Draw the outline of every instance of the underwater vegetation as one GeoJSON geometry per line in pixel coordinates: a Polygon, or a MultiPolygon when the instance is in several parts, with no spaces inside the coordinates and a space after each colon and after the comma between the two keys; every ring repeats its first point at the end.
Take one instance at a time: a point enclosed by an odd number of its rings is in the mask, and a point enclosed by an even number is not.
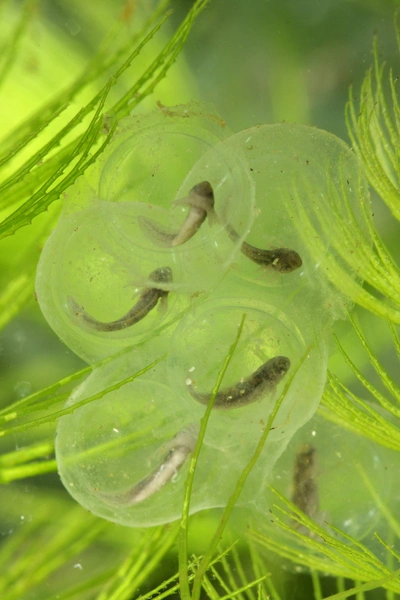
{"type": "MultiPolygon", "coordinates": [[[[122,2],[119,8],[56,4],[56,19],[49,4],[28,0],[23,3],[5,2],[0,81],[2,98],[8,98],[0,149],[0,324],[4,332],[0,367],[4,373],[0,412],[0,495],[1,501],[0,598],[36,598],[119,599],[165,597],[198,598],[395,598],[400,595],[399,380],[400,271],[396,259],[398,253],[400,112],[395,71],[384,66],[377,39],[373,41],[372,66],[361,83],[353,83],[343,113],[350,144],[320,127],[273,119],[234,119],[201,83],[180,52],[198,27],[205,27],[225,3],[198,0],[171,13],[169,3],[122,2]],[[10,368],[15,348],[21,347],[32,339],[31,362],[10,368]],[[394,225],[394,236],[378,233],[375,213],[383,210],[394,225]],[[11,328],[31,310],[32,327],[24,336],[11,328]],[[44,88],[30,87],[22,104],[18,79],[31,77],[44,88]],[[46,49],[44,62],[34,63],[37,38],[46,49]],[[90,35],[79,37],[86,21],[90,35]]],[[[294,48],[287,44],[287,76],[298,71],[288,59],[294,48]]],[[[285,22],[275,6],[268,14],[279,23],[285,22]]],[[[394,31],[400,50],[398,13],[394,14],[394,31]]],[[[298,112],[309,122],[304,97],[298,112]]]]}

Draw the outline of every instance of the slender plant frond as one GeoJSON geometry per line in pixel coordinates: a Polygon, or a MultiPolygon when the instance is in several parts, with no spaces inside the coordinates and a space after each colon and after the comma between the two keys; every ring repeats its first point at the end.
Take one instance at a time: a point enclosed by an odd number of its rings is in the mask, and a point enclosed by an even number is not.
{"type": "Polygon", "coordinates": [[[377,405],[372,404],[353,392],[332,373],[328,373],[328,382],[323,394],[322,402],[319,411],[323,417],[368,438],[374,442],[391,449],[400,452],[400,388],[380,363],[373,350],[367,341],[360,328],[351,316],[348,317],[370,361],[383,384],[389,393],[388,398],[371,383],[363,375],[345,351],[336,337],[336,343],[344,359],[365,390],[366,395],[372,396],[377,405]]]}
{"type": "Polygon", "coordinates": [[[190,597],[189,585],[187,568],[188,560],[188,535],[189,519],[190,501],[195,472],[206,430],[213,406],[217,394],[240,339],[246,316],[244,313],[234,341],[231,346],[225,359],[210,397],[207,408],[201,421],[199,433],[195,449],[191,458],[188,475],[185,485],[185,493],[180,524],[179,551],[180,583],[183,600],[190,597]]]}
{"type": "MultiPolygon", "coordinates": [[[[356,217],[356,212],[349,189],[349,183],[342,172],[339,188],[331,183],[326,199],[331,213],[328,217],[328,211],[318,211],[313,217],[315,222],[311,221],[296,187],[293,193],[299,234],[317,263],[324,254],[324,239],[331,239],[331,248],[329,254],[324,257],[324,270],[331,283],[347,297],[367,310],[396,324],[400,324],[400,270],[390,255],[376,229],[370,213],[370,207],[365,201],[361,188],[358,193],[360,214],[356,217]]],[[[304,180],[301,185],[308,190],[308,196],[318,198],[319,190],[304,180]]]]}
{"type": "MultiPolygon", "coordinates": [[[[367,74],[361,87],[358,104],[351,87],[349,99],[346,108],[346,121],[349,134],[355,151],[365,166],[367,176],[371,184],[390,209],[395,219],[400,220],[400,162],[399,158],[400,128],[400,108],[397,96],[397,80],[390,69],[388,79],[384,64],[380,64],[378,54],[377,39],[373,45],[374,56],[374,66],[367,74]]],[[[396,30],[398,35],[399,24],[396,18],[396,30]]]]}
{"type": "MultiPolygon", "coordinates": [[[[0,429],[0,437],[8,436],[20,432],[37,427],[44,424],[53,422],[65,415],[71,414],[81,407],[89,403],[100,399],[105,395],[120,388],[155,367],[160,361],[165,359],[165,355],[162,356],[139,371],[110,386],[99,392],[81,400],[72,405],[57,411],[46,416],[37,418],[20,425],[14,426],[7,428],[0,429]]],[[[53,403],[51,398],[38,406],[35,405],[32,410],[29,406],[22,411],[22,416],[46,408],[53,403]]]]}
{"type": "Polygon", "coordinates": [[[54,458],[54,443],[51,441],[35,443],[30,446],[24,447],[16,451],[5,453],[0,456],[0,484],[6,484],[18,480],[43,474],[57,471],[57,464],[54,458]],[[43,460],[37,461],[38,458],[43,460]]]}
{"type": "MultiPolygon", "coordinates": [[[[207,3],[207,0],[197,0],[176,33],[139,78],[122,97],[111,106],[106,107],[105,103],[110,89],[117,84],[121,77],[162,26],[168,17],[168,12],[137,45],[133,50],[129,48],[121,66],[114,71],[104,86],[59,132],[0,185],[0,195],[14,187],[36,170],[41,171],[40,166],[55,151],[59,158],[55,163],[50,176],[46,165],[42,170],[44,176],[40,178],[35,172],[36,183],[34,193],[30,193],[31,186],[28,181],[25,185],[28,193],[23,197],[18,187],[18,199],[11,195],[10,204],[19,203],[20,207],[16,209],[0,223],[0,239],[14,233],[44,211],[90,166],[107,146],[120,119],[128,114],[147,96],[152,93],[156,86],[165,76],[179,54],[196,18],[207,3]],[[77,135],[70,151],[66,157],[62,147],[57,153],[59,146],[67,136],[72,134],[91,113],[94,113],[84,132],[77,135]],[[110,131],[104,136],[104,121],[107,114],[111,121],[110,131]]],[[[71,99],[82,84],[81,78],[62,100],[62,106],[56,105],[55,113],[50,111],[47,121],[32,124],[32,130],[26,133],[19,147],[23,147],[32,137],[34,131],[36,135],[53,122],[54,118],[71,99]]],[[[2,164],[6,165],[15,155],[15,148],[3,155],[2,164]]],[[[103,65],[103,69],[96,73],[97,77],[107,73],[108,65],[103,65]]]]}
{"type": "MultiPolygon", "coordinates": [[[[184,584],[183,589],[192,600],[198,600],[200,597],[204,577],[216,551],[234,508],[249,475],[256,464],[267,440],[274,421],[284,400],[293,380],[309,353],[309,347],[293,370],[280,396],[276,401],[273,409],[265,425],[264,430],[257,444],[253,455],[248,463],[243,469],[241,474],[223,512],[218,525],[212,538],[196,570],[192,591],[190,596],[189,587],[184,584]]],[[[187,522],[183,516],[181,540],[187,535],[187,522]]],[[[185,553],[185,547],[183,544],[180,549],[180,561],[187,560],[185,553]]],[[[218,377],[218,384],[222,383],[218,377]]]]}
{"type": "MultiPolygon", "coordinates": [[[[0,544],[0,597],[12,600],[33,597],[85,600],[160,600],[180,594],[183,600],[230,600],[284,600],[264,557],[267,551],[310,571],[314,600],[323,600],[322,578],[326,573],[336,578],[337,593],[328,598],[366,598],[369,591],[382,587],[388,600],[400,594],[399,552],[393,542],[400,538],[399,516],[381,500],[380,492],[359,465],[361,477],[390,530],[392,538],[374,537],[389,560],[384,562],[365,545],[335,527],[316,524],[274,488],[270,488],[277,502],[272,506],[272,524],[251,529],[240,543],[221,544],[238,498],[265,445],[273,422],[302,361],[293,369],[246,466],[245,466],[214,530],[209,544],[202,556],[191,556],[189,540],[197,519],[189,517],[191,492],[212,406],[240,338],[245,315],[220,372],[204,414],[186,482],[181,522],[143,530],[118,527],[94,516],[77,505],[65,493],[29,488],[32,478],[57,472],[54,454],[54,425],[59,418],[124,386],[155,367],[165,356],[77,403],[63,408],[72,387],[95,368],[114,361],[131,347],[68,376],[47,387],[0,409],[0,439],[6,448],[0,459],[0,500],[5,518],[20,519],[20,507],[14,503],[15,494],[27,497],[26,488],[35,507],[34,518],[27,520],[0,544]],[[94,567],[69,583],[68,576],[88,555],[94,567]],[[294,521],[312,533],[306,536],[292,526],[294,521]],[[19,448],[10,444],[22,434],[24,441],[19,448]],[[166,575],[161,567],[170,561],[175,563],[166,575]],[[180,560],[176,573],[176,544],[180,560]]],[[[178,57],[194,23],[209,1],[197,0],[173,35],[144,65],[137,59],[144,49],[150,48],[169,19],[169,0],[162,0],[136,33],[126,35],[122,16],[83,70],[72,82],[0,141],[0,240],[7,242],[29,230],[30,234],[0,274],[0,329],[6,326],[34,295],[34,274],[40,250],[58,218],[61,208],[55,201],[98,159],[107,148],[121,119],[128,115],[157,88],[178,57]],[[142,71],[133,70],[140,63],[142,71]]],[[[396,325],[400,325],[400,270],[377,232],[368,208],[361,202],[361,214],[355,215],[345,176],[339,187],[328,188],[333,220],[321,213],[311,223],[298,195],[293,198],[303,241],[313,240],[316,257],[323,252],[319,232],[328,231],[333,247],[325,265],[331,283],[351,300],[388,322],[393,350],[400,358],[400,343],[396,325]],[[344,209],[346,220],[339,218],[344,209]]],[[[368,179],[396,218],[400,220],[400,108],[395,75],[379,62],[376,41],[373,68],[366,74],[359,101],[351,90],[346,110],[346,120],[353,147],[364,166],[368,179]]],[[[319,411],[323,417],[392,450],[400,453],[400,389],[397,380],[383,367],[359,326],[351,319],[360,343],[382,384],[383,391],[368,380],[338,338],[337,345],[355,380],[374,401],[367,401],[330,372],[319,411]]],[[[25,0],[8,39],[1,40],[0,89],[7,84],[28,28],[34,20],[35,0],[25,0]]],[[[99,445],[92,451],[117,456],[145,443],[136,435],[119,440],[99,445]]],[[[193,305],[151,333],[141,344],[155,338],[193,309],[193,305]]],[[[396,33],[400,41],[398,17],[396,33]]]]}
{"type": "Polygon", "coordinates": [[[264,532],[252,529],[249,535],[256,545],[267,549],[295,563],[315,571],[326,572],[338,577],[343,577],[368,583],[371,589],[382,587],[396,593],[400,593],[400,580],[398,570],[391,570],[365,546],[337,528],[327,524],[326,528],[319,526],[292,503],[275,489],[269,487],[280,503],[273,506],[273,527],[264,532]],[[291,526],[294,521],[308,529],[311,535],[304,535],[291,526]]]}
{"type": "Polygon", "coordinates": [[[21,43],[32,18],[33,12],[36,6],[36,0],[25,0],[21,9],[19,17],[15,26],[7,41],[0,46],[1,57],[0,62],[0,91],[19,53],[21,43]]]}

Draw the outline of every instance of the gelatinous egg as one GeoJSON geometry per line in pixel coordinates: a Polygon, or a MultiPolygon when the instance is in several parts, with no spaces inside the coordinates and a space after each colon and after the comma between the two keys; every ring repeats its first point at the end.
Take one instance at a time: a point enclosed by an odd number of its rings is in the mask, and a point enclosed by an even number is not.
{"type": "MultiPolygon", "coordinates": [[[[243,252],[238,259],[240,275],[247,280],[256,282],[258,286],[279,287],[286,286],[292,289],[302,281],[317,299],[321,308],[331,313],[334,318],[346,316],[343,309],[349,305],[349,298],[353,301],[360,291],[358,272],[365,246],[371,247],[372,241],[368,222],[371,218],[371,208],[367,181],[357,158],[344,141],[329,133],[306,125],[285,124],[261,125],[239,132],[223,142],[234,150],[239,147],[245,152],[256,188],[255,220],[245,238],[248,243],[255,248],[268,250],[285,249],[296,253],[301,259],[301,266],[295,255],[291,255],[294,268],[287,273],[265,268],[264,277],[260,277],[260,267],[243,252]]],[[[227,216],[226,220],[240,234],[245,231],[239,218],[227,216]]]]}
{"type": "MultiPolygon", "coordinates": [[[[370,212],[367,184],[356,157],[340,139],[316,129],[297,125],[262,125],[233,135],[212,108],[197,102],[124,119],[102,157],[65,194],[63,215],[43,251],[37,272],[36,289],[40,307],[53,329],[70,348],[91,364],[110,356],[110,362],[97,368],[69,399],[73,412],[59,420],[56,445],[58,466],[63,483],[77,501],[100,517],[131,526],[150,526],[179,518],[188,463],[197,439],[198,425],[244,314],[244,326],[210,416],[194,482],[191,511],[225,505],[243,469],[249,461],[280,393],[302,357],[307,356],[293,381],[268,436],[267,443],[240,496],[240,504],[267,515],[271,504],[266,485],[278,479],[288,495],[296,456],[298,480],[318,463],[318,486],[310,503],[310,515],[321,510],[347,531],[361,537],[371,521],[371,508],[361,485],[361,471],[355,465],[349,477],[344,471],[350,456],[359,456],[357,465],[370,469],[375,455],[329,424],[317,422],[320,433],[312,443],[302,437],[319,403],[326,377],[328,335],[334,320],[343,316],[359,292],[361,281],[357,261],[370,241],[368,223],[370,212]],[[121,384],[165,353],[168,357],[146,374],[121,384]],[[354,506],[340,499],[344,483],[354,488],[354,506]]],[[[298,503],[306,507],[305,495],[298,492],[298,503]]]]}
{"type": "Polygon", "coordinates": [[[243,154],[239,148],[233,152],[220,143],[230,132],[213,112],[200,113],[195,103],[168,116],[160,109],[149,115],[124,120],[109,147],[93,167],[65,193],[63,216],[44,248],[37,271],[36,290],[39,303],[48,321],[63,341],[86,361],[94,362],[142,339],[156,328],[174,320],[181,309],[188,308],[191,296],[208,293],[222,278],[237,254],[238,246],[227,242],[222,221],[217,217],[221,209],[229,204],[228,212],[234,210],[245,228],[249,228],[253,220],[254,186],[243,154]],[[173,277],[160,288],[168,293],[168,304],[161,310],[146,311],[146,317],[135,321],[135,325],[107,331],[90,327],[84,316],[89,315],[92,321],[110,323],[119,320],[135,306],[145,290],[153,286],[150,275],[160,268],[170,268],[173,277]],[[187,240],[179,245],[158,243],[149,233],[149,222],[156,231],[189,232],[187,240]],[[205,182],[209,186],[215,201],[215,209],[202,223],[197,201],[205,198],[198,190],[205,182]]]}
{"type": "Polygon", "coordinates": [[[205,408],[196,400],[195,393],[206,395],[213,389],[244,313],[245,321],[240,339],[221,387],[220,395],[225,394],[228,407],[231,401],[226,390],[237,390],[240,396],[242,383],[269,361],[277,357],[289,364],[280,375],[273,373],[271,381],[261,386],[261,393],[256,393],[249,404],[245,395],[239,407],[229,410],[213,410],[208,427],[208,441],[218,447],[228,447],[236,444],[239,439],[251,439],[260,435],[277,398],[284,387],[285,380],[310,345],[309,356],[296,376],[287,395],[267,444],[282,443],[291,438],[296,430],[304,424],[316,410],[325,382],[326,374],[327,346],[321,341],[318,347],[312,347],[313,331],[307,328],[307,322],[296,324],[285,311],[275,304],[269,304],[261,299],[233,296],[222,297],[217,293],[195,311],[182,319],[173,336],[168,361],[168,378],[180,401],[188,411],[195,411],[200,416],[205,408]]]}
{"type": "MultiPolygon", "coordinates": [[[[180,400],[167,378],[168,361],[160,362],[151,372],[151,378],[146,374],[123,385],[114,385],[140,370],[151,354],[151,342],[141,346],[141,352],[128,353],[95,370],[85,382],[75,390],[67,404],[74,411],[60,419],[57,427],[56,452],[59,474],[67,490],[80,504],[93,513],[114,522],[133,527],[151,526],[176,520],[181,514],[185,483],[190,457],[197,440],[200,418],[205,408],[199,405],[190,410],[180,400]],[[112,385],[112,389],[90,402],[92,397],[112,385]]],[[[214,425],[207,430],[198,462],[191,500],[191,513],[208,508],[225,506],[243,469],[251,458],[263,427],[258,423],[257,435],[249,435],[248,429],[237,435],[233,445],[228,435],[216,444],[214,425]]],[[[249,479],[240,502],[244,507],[250,504],[282,451],[282,444],[272,443],[263,453],[257,468],[249,479]]],[[[246,418],[245,409],[241,409],[242,423],[246,418]]],[[[230,425],[229,420],[224,422],[226,430],[230,425]]]]}
{"type": "MultiPolygon", "coordinates": [[[[271,475],[269,483],[327,532],[343,542],[345,538],[329,526],[331,525],[358,541],[365,540],[377,527],[383,516],[371,489],[376,491],[384,505],[391,492],[392,478],[385,456],[386,451],[365,438],[326,420],[317,414],[294,435],[287,448],[275,465],[271,475]]],[[[282,518],[282,514],[273,505],[282,505],[281,501],[266,487],[258,496],[255,502],[262,515],[269,509],[282,518]]],[[[306,535],[313,535],[303,526],[299,527],[293,519],[290,524],[295,530],[299,530],[306,535]]],[[[275,536],[279,534],[279,526],[269,524],[269,529],[273,527],[275,536]]]]}

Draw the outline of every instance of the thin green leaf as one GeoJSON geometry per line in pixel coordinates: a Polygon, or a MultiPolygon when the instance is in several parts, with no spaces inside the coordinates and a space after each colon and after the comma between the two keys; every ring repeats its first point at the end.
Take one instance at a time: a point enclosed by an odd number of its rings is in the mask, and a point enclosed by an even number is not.
{"type": "Polygon", "coordinates": [[[307,357],[310,349],[308,348],[299,362],[293,370],[280,396],[277,400],[265,426],[264,430],[253,455],[249,462],[243,470],[238,480],[234,491],[230,497],[221,517],[219,525],[202,559],[196,572],[193,588],[192,597],[193,600],[199,600],[201,590],[202,578],[206,571],[214,554],[233,509],[239,497],[245,483],[250,473],[256,464],[266,442],[273,423],[278,412],[284,400],[292,382],[298,371],[307,357]]]}
{"type": "Polygon", "coordinates": [[[36,5],[36,0],[26,0],[22,8],[19,8],[20,12],[20,16],[14,31],[5,47],[1,48],[2,65],[0,67],[0,88],[1,88],[15,61],[18,56],[19,49],[24,35],[32,17],[33,12],[36,5]]]}
{"type": "Polygon", "coordinates": [[[326,597],[325,600],[342,600],[357,593],[366,591],[373,590],[380,587],[385,586],[393,580],[400,576],[400,568],[399,570],[385,577],[378,579],[372,580],[368,582],[354,587],[348,590],[326,597]]]}
{"type": "Polygon", "coordinates": [[[68,407],[50,414],[44,417],[38,418],[25,424],[5,429],[0,429],[0,437],[11,435],[34,428],[44,424],[53,422],[63,416],[72,413],[79,408],[89,403],[100,399],[105,395],[120,388],[153,368],[161,361],[165,359],[166,355],[165,354],[134,374],[118,382],[95,394],[83,399],[68,407]]]}
{"type": "Polygon", "coordinates": [[[201,420],[197,442],[190,461],[188,474],[185,484],[185,493],[180,524],[179,543],[179,566],[181,593],[183,600],[188,600],[190,596],[187,568],[188,560],[188,528],[190,505],[190,501],[196,468],[207,426],[212,410],[215,399],[239,341],[243,328],[246,316],[247,315],[243,314],[235,339],[231,346],[225,359],[214,386],[205,412],[201,420]]]}

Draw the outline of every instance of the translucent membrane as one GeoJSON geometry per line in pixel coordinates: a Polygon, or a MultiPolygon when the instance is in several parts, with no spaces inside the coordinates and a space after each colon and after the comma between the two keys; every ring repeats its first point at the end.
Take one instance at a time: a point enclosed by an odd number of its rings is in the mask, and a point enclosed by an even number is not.
{"type": "MultiPolygon", "coordinates": [[[[177,410],[171,389],[161,383],[144,377],[104,396],[102,400],[84,406],[71,415],[61,419],[57,432],[56,447],[60,475],[64,484],[70,493],[82,506],[102,517],[121,524],[133,526],[148,526],[171,521],[179,516],[183,479],[187,471],[187,465],[163,488],[147,500],[132,507],[126,506],[118,497],[146,477],[163,462],[175,435],[182,430],[193,432],[193,439],[196,440],[196,428],[182,411],[177,410]]],[[[107,372],[103,370],[94,372],[83,386],[76,391],[70,403],[77,402],[114,377],[114,371],[107,372]]]]}
{"type": "MultiPolygon", "coordinates": [[[[299,288],[301,281],[308,289],[309,303],[335,318],[344,316],[344,307],[357,296],[359,290],[357,276],[357,260],[363,261],[363,247],[372,245],[367,223],[371,213],[368,185],[357,158],[343,141],[324,131],[302,125],[279,124],[258,126],[238,133],[224,142],[233,149],[240,147],[245,153],[256,189],[255,219],[245,241],[258,248],[268,249],[285,248],[296,250],[302,259],[302,266],[288,275],[276,273],[271,269],[265,269],[262,278],[258,266],[241,254],[238,260],[240,276],[261,286],[299,288]]],[[[238,218],[231,223],[240,234],[245,230],[238,218]]]]}
{"type": "MultiPolygon", "coordinates": [[[[392,488],[397,467],[393,463],[393,453],[346,429],[326,421],[321,417],[316,415],[294,435],[285,451],[276,463],[269,479],[269,484],[290,500],[310,518],[326,531],[342,541],[347,542],[340,534],[332,530],[331,525],[370,547],[374,532],[385,530],[384,514],[374,496],[374,489],[384,507],[388,507],[388,499],[394,496],[392,488]]],[[[285,519],[274,505],[284,506],[280,500],[265,486],[254,500],[255,505],[262,516],[269,510],[284,520],[296,531],[300,530],[304,535],[311,535],[306,527],[296,525],[295,520],[285,519]]],[[[272,520],[264,521],[261,515],[262,528],[276,539],[280,537],[285,540],[285,544],[298,544],[298,539],[288,537],[272,520]]],[[[254,522],[259,522],[260,517],[254,522]]]]}
{"type": "MultiPolygon", "coordinates": [[[[129,504],[125,496],[153,474],[167,469],[170,453],[176,446],[176,436],[184,434],[190,437],[187,443],[192,451],[197,438],[199,422],[205,409],[186,392],[181,380],[186,370],[174,369],[167,360],[158,364],[151,372],[151,378],[145,375],[104,395],[101,399],[83,406],[60,420],[57,430],[56,449],[59,472],[64,484],[72,496],[91,512],[115,522],[131,526],[149,526],[176,520],[180,515],[188,464],[187,459],[165,484],[143,501],[129,504]]],[[[251,458],[272,406],[272,398],[267,394],[251,405],[235,410],[213,412],[200,457],[191,504],[191,512],[225,505],[242,470],[251,458]]],[[[295,380],[255,471],[250,478],[241,500],[241,505],[250,506],[271,469],[293,434],[315,409],[323,379],[326,356],[314,351],[295,380]],[[304,381],[316,368],[321,374],[319,382],[315,381],[308,407],[301,406],[297,400],[304,381]]],[[[137,353],[122,357],[94,372],[71,396],[68,405],[72,406],[138,371],[152,359],[152,342],[147,342],[137,353]]],[[[250,335],[258,323],[259,315],[250,309],[242,347],[239,354],[243,362],[241,367],[234,363],[226,383],[235,382],[237,377],[251,373],[259,364],[259,357],[254,355],[255,347],[250,335]]],[[[290,339],[285,342],[285,350],[290,348],[293,361],[301,346],[301,339],[290,339]]],[[[218,350],[227,351],[222,342],[211,354],[220,363],[222,357],[218,350]]],[[[235,320],[234,309],[229,309],[231,323],[235,320]]],[[[152,482],[146,481],[144,487],[151,488],[152,482]]],[[[203,360],[198,365],[199,369],[208,362],[203,360]]],[[[204,383],[214,385],[212,377],[204,383]]],[[[288,332],[284,324],[279,332],[288,332]]],[[[281,391],[281,384],[272,397],[281,391]]],[[[276,340],[271,343],[276,350],[276,340]]]]}
{"type": "Polygon", "coordinates": [[[167,358],[148,373],[81,407],[59,421],[56,446],[60,476],[70,493],[91,512],[128,526],[148,526],[179,518],[188,464],[205,406],[245,313],[244,328],[211,414],[195,478],[191,511],[225,505],[244,466],[250,459],[276,401],[302,356],[308,355],[288,391],[261,456],[240,496],[241,505],[268,511],[265,490],[275,464],[295,434],[315,414],[326,379],[327,339],[332,324],[351,304],[360,289],[354,259],[363,260],[359,249],[368,244],[369,197],[357,159],[345,144],[328,133],[302,126],[286,125],[261,126],[233,135],[212,108],[195,103],[126,119],[100,161],[67,192],[63,217],[44,249],[38,269],[37,292],[40,305],[53,330],[78,354],[91,363],[124,350],[125,354],[98,369],[70,397],[71,406],[135,374],[166,352],[167,358]],[[205,181],[212,187],[215,216],[200,214],[202,220],[181,245],[172,242],[198,208],[193,205],[193,188],[205,181]],[[278,359],[286,366],[273,385],[265,377],[254,387],[258,371],[278,359]],[[121,328],[121,322],[151,300],[139,319],[121,328]],[[161,283],[154,281],[154,273],[162,269],[172,277],[161,283]],[[227,399],[238,396],[239,406],[220,407],[227,399]]]}
{"type": "MultiPolygon", "coordinates": [[[[171,387],[175,387],[177,396],[188,411],[195,411],[199,419],[205,409],[190,393],[191,388],[204,394],[211,393],[232,341],[234,327],[240,323],[243,313],[247,316],[239,343],[231,361],[221,388],[221,392],[233,386],[240,387],[240,381],[252,374],[263,364],[274,357],[281,356],[289,358],[291,367],[279,384],[252,403],[233,410],[214,410],[208,429],[208,440],[214,447],[225,448],[236,445],[239,440],[246,439],[252,441],[261,435],[266,421],[291,372],[306,350],[311,334],[291,321],[287,314],[278,307],[260,300],[230,297],[216,297],[206,302],[195,312],[182,319],[174,334],[169,359],[168,375],[171,387]]],[[[311,417],[318,404],[325,380],[327,353],[324,343],[318,347],[310,348],[309,357],[298,374],[286,397],[274,429],[269,438],[271,445],[278,440],[282,443],[282,452],[286,438],[290,439],[295,431],[311,417]],[[302,390],[307,384],[309,391],[308,397],[303,397],[302,390]]],[[[267,460],[263,467],[267,468],[274,463],[267,460]]]]}
{"type": "Polygon", "coordinates": [[[178,232],[183,225],[190,207],[172,202],[187,197],[194,185],[209,180],[219,205],[229,204],[248,229],[253,219],[254,188],[243,154],[239,150],[232,152],[219,142],[230,133],[215,113],[203,111],[195,104],[190,107],[178,108],[172,115],[159,110],[149,115],[124,120],[110,147],[90,171],[74,185],[66,195],[63,217],[47,243],[38,266],[36,288],[39,304],[48,321],[63,341],[86,361],[93,362],[141,339],[160,325],[175,318],[174,305],[179,297],[177,309],[187,307],[191,296],[206,293],[219,282],[237,254],[237,246],[219,243],[226,236],[221,222],[206,220],[195,235],[182,246],[161,248],[146,232],[143,222],[150,220],[158,227],[178,232]],[[149,274],[163,266],[172,270],[172,282],[163,287],[170,293],[167,311],[152,310],[145,320],[123,330],[98,332],[78,317],[82,309],[98,321],[107,322],[117,320],[132,308],[143,290],[151,285],[149,274]]]}

